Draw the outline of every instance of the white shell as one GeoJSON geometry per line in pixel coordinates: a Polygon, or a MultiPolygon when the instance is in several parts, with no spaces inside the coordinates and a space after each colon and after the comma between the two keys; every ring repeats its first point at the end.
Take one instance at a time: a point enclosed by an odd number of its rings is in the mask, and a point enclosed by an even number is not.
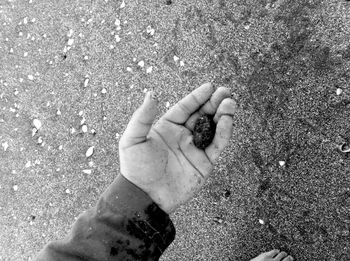
{"type": "Polygon", "coordinates": [[[87,126],[86,125],[82,125],[82,130],[85,134],[87,131],[87,126]]]}
{"type": "Polygon", "coordinates": [[[84,87],[88,87],[87,86],[89,82],[89,78],[86,78],[84,82],[84,87]]]}
{"type": "Polygon", "coordinates": [[[68,45],[73,45],[74,41],[75,40],[71,38],[71,39],[68,40],[68,45]]]}
{"type": "Polygon", "coordinates": [[[340,152],[344,152],[345,153],[350,152],[350,146],[349,148],[344,150],[342,149],[343,147],[346,143],[344,143],[338,148],[342,151],[340,152]]]}
{"type": "Polygon", "coordinates": [[[5,151],[6,151],[8,147],[8,142],[4,142],[3,144],[2,142],[2,146],[4,150],[5,151]]]}
{"type": "Polygon", "coordinates": [[[33,122],[34,127],[38,130],[42,127],[42,124],[40,120],[36,119],[34,119],[33,122]]]}
{"type": "Polygon", "coordinates": [[[83,170],[83,173],[87,174],[91,174],[92,172],[92,170],[90,169],[87,169],[83,170]]]}
{"type": "Polygon", "coordinates": [[[89,157],[93,154],[94,150],[94,146],[91,146],[86,152],[86,157],[89,157]]]}

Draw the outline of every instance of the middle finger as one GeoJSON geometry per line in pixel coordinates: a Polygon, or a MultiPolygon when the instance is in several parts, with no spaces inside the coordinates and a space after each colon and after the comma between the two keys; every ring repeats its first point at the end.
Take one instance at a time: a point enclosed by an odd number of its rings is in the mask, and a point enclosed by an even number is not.
{"type": "Polygon", "coordinates": [[[185,127],[192,131],[193,131],[196,120],[202,115],[206,114],[213,115],[215,114],[219,106],[224,99],[229,98],[230,98],[231,94],[229,89],[225,87],[219,87],[212,95],[210,99],[197,111],[191,115],[188,119],[185,124],[185,127]]]}

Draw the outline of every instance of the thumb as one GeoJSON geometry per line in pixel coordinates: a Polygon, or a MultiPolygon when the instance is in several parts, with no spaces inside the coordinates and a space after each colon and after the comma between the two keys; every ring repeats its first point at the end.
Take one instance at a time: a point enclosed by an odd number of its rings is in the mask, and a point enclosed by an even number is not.
{"type": "Polygon", "coordinates": [[[150,91],[146,93],[145,98],[143,103],[133,114],[126,128],[120,141],[120,147],[124,148],[129,147],[142,142],[146,141],[148,134],[157,115],[158,111],[158,100],[154,98],[154,92],[150,91]]]}

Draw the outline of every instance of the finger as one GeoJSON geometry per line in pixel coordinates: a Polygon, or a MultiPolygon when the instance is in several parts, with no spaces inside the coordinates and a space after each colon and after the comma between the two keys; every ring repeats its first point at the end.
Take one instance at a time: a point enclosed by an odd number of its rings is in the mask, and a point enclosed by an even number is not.
{"type": "Polygon", "coordinates": [[[233,120],[232,116],[228,115],[222,115],[220,118],[216,127],[216,132],[213,141],[205,150],[206,153],[208,157],[212,164],[216,164],[215,163],[221,153],[228,144],[230,139],[232,135],[233,127],[233,120]]]}
{"type": "Polygon", "coordinates": [[[213,94],[208,102],[205,103],[200,109],[200,110],[192,114],[186,122],[185,127],[192,131],[193,131],[195,123],[200,116],[205,114],[214,115],[218,108],[220,104],[225,98],[229,98],[230,96],[230,90],[227,88],[223,87],[219,87],[213,94]]]}
{"type": "Polygon", "coordinates": [[[229,89],[225,87],[219,87],[214,93],[211,97],[209,101],[202,106],[199,111],[203,116],[203,114],[207,114],[214,115],[222,101],[226,98],[230,98],[231,96],[231,94],[229,89]]]}
{"type": "Polygon", "coordinates": [[[163,115],[164,119],[174,122],[178,124],[182,124],[186,122],[190,115],[199,109],[199,107],[203,105],[206,101],[210,99],[211,96],[214,91],[214,86],[210,83],[206,83],[197,88],[171,108],[168,112],[163,115]]]}
{"type": "Polygon", "coordinates": [[[229,115],[234,116],[235,113],[237,109],[237,105],[235,101],[233,99],[227,98],[222,101],[217,110],[213,119],[216,124],[222,115],[229,115]]]}
{"type": "Polygon", "coordinates": [[[135,111],[130,120],[120,140],[120,146],[124,148],[145,141],[155,119],[158,112],[158,107],[157,109],[158,101],[152,98],[153,92],[150,91],[146,93],[144,101],[142,105],[135,111]]]}

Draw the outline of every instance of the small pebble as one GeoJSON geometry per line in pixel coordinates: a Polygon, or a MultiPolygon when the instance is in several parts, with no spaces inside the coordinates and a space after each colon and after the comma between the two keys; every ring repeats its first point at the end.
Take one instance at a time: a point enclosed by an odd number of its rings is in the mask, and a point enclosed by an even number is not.
{"type": "Polygon", "coordinates": [[[337,87],[336,94],[339,95],[343,92],[342,89],[338,88],[337,87]]]}
{"type": "Polygon", "coordinates": [[[279,161],[279,165],[282,166],[286,165],[285,164],[285,161],[279,161]]]}
{"type": "Polygon", "coordinates": [[[120,42],[121,40],[120,36],[118,35],[116,35],[115,38],[116,42],[120,42]]]}
{"type": "Polygon", "coordinates": [[[141,67],[144,67],[144,61],[141,61],[137,64],[141,67]]]}
{"type": "Polygon", "coordinates": [[[178,58],[175,54],[174,56],[174,60],[176,63],[179,59],[179,56],[178,58]]]}
{"type": "Polygon", "coordinates": [[[123,0],[122,5],[121,3],[120,8],[124,8],[125,7],[125,3],[124,0],[123,0]]]}
{"type": "Polygon", "coordinates": [[[101,91],[101,93],[106,94],[107,92],[106,88],[103,88],[101,91]]]}
{"type": "Polygon", "coordinates": [[[261,224],[265,224],[264,220],[260,219],[259,220],[260,225],[261,224]]]}
{"type": "Polygon", "coordinates": [[[184,66],[184,62],[182,61],[180,61],[180,66],[184,66]]]}
{"type": "Polygon", "coordinates": [[[117,18],[115,21],[115,25],[118,26],[122,25],[121,24],[120,20],[117,18]]]}
{"type": "Polygon", "coordinates": [[[59,150],[62,150],[63,148],[63,146],[61,144],[59,147],[59,150]]]}
{"type": "Polygon", "coordinates": [[[70,189],[66,189],[65,193],[66,192],[68,194],[72,193],[71,192],[70,189]]]}
{"type": "Polygon", "coordinates": [[[59,115],[61,115],[61,112],[58,108],[56,114],[59,115]]]}
{"type": "Polygon", "coordinates": [[[34,80],[34,79],[33,75],[28,75],[28,79],[30,80],[34,80]]]}
{"type": "Polygon", "coordinates": [[[40,136],[37,141],[38,144],[41,144],[43,141],[41,136],[40,136]]]}
{"type": "Polygon", "coordinates": [[[17,191],[18,189],[18,185],[14,185],[13,188],[14,191],[17,191]]]}

